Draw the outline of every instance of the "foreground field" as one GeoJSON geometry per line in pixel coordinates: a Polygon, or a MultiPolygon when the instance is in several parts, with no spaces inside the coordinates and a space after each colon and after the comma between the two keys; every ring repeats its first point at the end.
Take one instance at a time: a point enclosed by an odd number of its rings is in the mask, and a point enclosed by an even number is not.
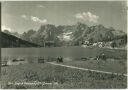
{"type": "Polygon", "coordinates": [[[2,79],[1,84],[2,82],[2,88],[52,88],[50,89],[57,88],[65,89],[68,88],[126,88],[127,86],[127,78],[123,76],[110,75],[106,74],[99,73],[86,71],[78,70],[76,70],[69,68],[58,66],[51,65],[47,63],[41,64],[37,64],[33,63],[35,64],[28,64],[13,66],[3,67],[2,70],[2,79]],[[19,83],[32,82],[42,82],[46,84],[32,85],[25,85],[15,84],[17,83],[21,82],[19,83]]]}
{"type": "Polygon", "coordinates": [[[80,88],[127,88],[127,77],[122,75],[118,76],[119,75],[108,74],[95,72],[85,71],[77,69],[68,68],[68,67],[59,66],[52,64],[46,62],[52,62],[56,63],[56,59],[58,56],[62,56],[64,58],[64,62],[60,64],[82,68],[89,69],[98,70],[108,72],[126,74],[127,72],[127,51],[125,50],[121,50],[97,48],[92,48],[72,47],[57,47],[55,48],[22,48],[16,48],[10,49],[12,48],[6,48],[2,49],[2,61],[6,60],[7,61],[13,58],[22,57],[24,57],[26,61],[28,59],[28,63],[20,65],[16,65],[4,66],[2,67],[1,82],[2,88],[22,88],[26,89],[31,88],[31,89],[35,88],[38,89],[42,88],[49,89],[47,88],[54,89],[58,89],[56,88],[62,89],[66,89],[71,88],[73,89],[80,88]],[[107,56],[107,60],[98,60],[94,59],[98,54],[103,53],[107,56]],[[40,56],[46,58],[45,63],[37,63],[38,59],[40,56]],[[86,60],[81,60],[81,58],[90,58],[86,60]]]}

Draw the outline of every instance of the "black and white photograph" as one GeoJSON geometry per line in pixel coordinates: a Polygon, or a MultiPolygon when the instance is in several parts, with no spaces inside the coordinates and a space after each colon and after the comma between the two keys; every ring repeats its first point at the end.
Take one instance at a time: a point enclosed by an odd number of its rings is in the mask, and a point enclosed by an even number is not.
{"type": "Polygon", "coordinates": [[[0,5],[1,17],[0,48],[1,46],[1,63],[0,67],[1,69],[0,88],[3,89],[126,89],[127,87],[127,23],[127,1],[109,1],[105,0],[99,1],[72,1],[67,1],[1,1],[0,5]]]}

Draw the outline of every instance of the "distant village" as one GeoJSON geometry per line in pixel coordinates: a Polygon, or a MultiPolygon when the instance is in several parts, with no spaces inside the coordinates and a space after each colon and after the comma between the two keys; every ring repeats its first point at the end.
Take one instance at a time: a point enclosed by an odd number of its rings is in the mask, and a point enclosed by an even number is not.
{"type": "Polygon", "coordinates": [[[91,43],[89,41],[85,41],[82,46],[83,47],[95,46],[94,47],[96,46],[100,48],[104,47],[107,48],[113,48],[111,46],[112,42],[106,42],[108,43],[104,42],[91,43]]]}
{"type": "Polygon", "coordinates": [[[118,47],[114,44],[117,44],[112,41],[106,42],[99,42],[91,43],[88,41],[84,41],[81,46],[86,48],[87,47],[96,47],[103,48],[116,49],[125,49],[127,47],[118,47]]]}

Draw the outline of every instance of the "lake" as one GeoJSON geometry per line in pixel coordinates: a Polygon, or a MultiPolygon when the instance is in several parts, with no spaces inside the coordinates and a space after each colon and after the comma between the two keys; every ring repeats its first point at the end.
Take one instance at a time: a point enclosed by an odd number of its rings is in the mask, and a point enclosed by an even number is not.
{"type": "Polygon", "coordinates": [[[13,57],[17,56],[26,57],[41,56],[48,57],[48,56],[53,57],[61,56],[66,57],[72,57],[76,58],[81,57],[92,57],[104,52],[104,53],[111,54],[111,53],[115,55],[116,56],[118,56],[123,55],[123,58],[125,54],[126,56],[127,55],[127,51],[125,50],[117,50],[111,49],[95,48],[86,48],[78,46],[74,46],[72,47],[59,47],[43,48],[45,47],[39,48],[2,48],[1,51],[2,54],[0,55],[5,56],[13,57]]]}

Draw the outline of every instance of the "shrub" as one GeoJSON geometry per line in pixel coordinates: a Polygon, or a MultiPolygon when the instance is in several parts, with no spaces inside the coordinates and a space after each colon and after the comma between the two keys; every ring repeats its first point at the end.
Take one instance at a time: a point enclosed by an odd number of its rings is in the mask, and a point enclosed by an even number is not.
{"type": "Polygon", "coordinates": [[[38,80],[39,82],[39,77],[37,73],[38,72],[30,71],[25,71],[23,75],[24,75],[24,79],[28,81],[37,81],[38,80]]]}

